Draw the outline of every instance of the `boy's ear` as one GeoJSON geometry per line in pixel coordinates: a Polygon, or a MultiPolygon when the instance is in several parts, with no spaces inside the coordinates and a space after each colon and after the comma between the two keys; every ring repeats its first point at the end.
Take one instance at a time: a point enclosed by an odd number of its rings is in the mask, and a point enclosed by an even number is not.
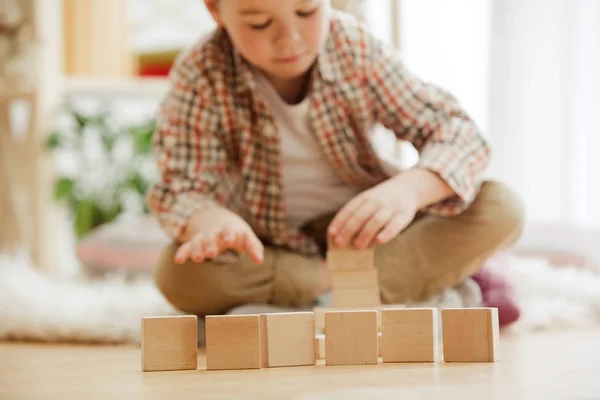
{"type": "Polygon", "coordinates": [[[204,0],[206,6],[208,10],[211,14],[216,23],[220,26],[222,25],[222,21],[220,15],[220,13],[218,7],[218,1],[220,0],[204,0]]]}

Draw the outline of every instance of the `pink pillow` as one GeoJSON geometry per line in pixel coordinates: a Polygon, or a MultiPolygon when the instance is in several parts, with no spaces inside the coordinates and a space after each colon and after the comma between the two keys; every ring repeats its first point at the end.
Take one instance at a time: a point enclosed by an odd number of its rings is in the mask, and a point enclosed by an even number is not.
{"type": "Polygon", "coordinates": [[[79,259],[87,269],[99,271],[150,271],[155,265],[164,247],[170,243],[169,239],[164,233],[154,218],[147,216],[127,217],[99,227],[79,243],[76,250],[79,259]]]}

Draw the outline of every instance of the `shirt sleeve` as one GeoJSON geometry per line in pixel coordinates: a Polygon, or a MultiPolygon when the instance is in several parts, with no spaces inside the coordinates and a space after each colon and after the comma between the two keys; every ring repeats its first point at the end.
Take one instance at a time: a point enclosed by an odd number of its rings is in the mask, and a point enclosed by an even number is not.
{"type": "Polygon", "coordinates": [[[439,175],[454,191],[454,195],[436,204],[429,206],[425,211],[438,215],[456,215],[468,207],[478,193],[482,174],[489,163],[490,147],[475,124],[452,95],[440,88],[423,81],[407,70],[396,49],[371,37],[366,47],[367,53],[366,81],[374,110],[376,121],[393,131],[397,138],[412,143],[420,155],[417,167],[432,171],[439,175]]]}
{"type": "Polygon", "coordinates": [[[192,63],[181,62],[175,65],[170,76],[172,87],[162,102],[157,115],[157,124],[152,143],[153,155],[157,163],[161,178],[147,193],[147,202],[150,209],[156,216],[163,229],[173,240],[179,240],[184,232],[190,216],[202,208],[216,204],[224,195],[220,184],[227,167],[227,155],[219,135],[219,119],[215,111],[213,91],[207,79],[199,74],[192,63]]]}

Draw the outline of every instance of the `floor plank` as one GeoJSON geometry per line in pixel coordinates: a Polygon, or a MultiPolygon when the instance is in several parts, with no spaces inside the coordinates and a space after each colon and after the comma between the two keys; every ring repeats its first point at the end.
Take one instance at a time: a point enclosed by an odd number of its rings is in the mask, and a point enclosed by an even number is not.
{"type": "Polygon", "coordinates": [[[600,395],[600,328],[583,331],[541,333],[518,337],[501,337],[501,362],[482,364],[380,364],[375,366],[327,367],[321,362],[315,367],[278,368],[249,371],[205,371],[206,363],[203,353],[199,357],[199,369],[195,371],[141,373],[140,349],[134,346],[88,346],[0,343],[0,399],[20,400],[55,399],[181,399],[245,399],[249,398],[272,399],[377,399],[422,398],[441,398],[448,400],[486,397],[493,399],[592,399],[600,395]]]}

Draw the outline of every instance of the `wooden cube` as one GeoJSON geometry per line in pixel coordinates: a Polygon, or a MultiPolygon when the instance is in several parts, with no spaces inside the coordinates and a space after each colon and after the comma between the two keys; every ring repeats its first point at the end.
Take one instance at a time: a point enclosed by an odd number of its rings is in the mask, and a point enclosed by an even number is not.
{"type": "Polygon", "coordinates": [[[198,342],[198,327],[196,315],[188,316],[148,317],[142,318],[141,327],[142,371],[146,372],[153,371],[197,370],[198,342]]]}
{"type": "Polygon", "coordinates": [[[353,365],[378,364],[378,343],[377,320],[377,311],[343,311],[327,312],[325,315],[325,329],[326,365],[353,365]]]}
{"type": "Polygon", "coordinates": [[[379,283],[379,277],[377,269],[373,268],[369,269],[336,269],[332,270],[332,284],[333,306],[338,307],[366,307],[379,306],[381,303],[379,283]]]}
{"type": "Polygon", "coordinates": [[[260,331],[261,337],[261,363],[263,367],[274,367],[293,366],[314,365],[316,361],[315,342],[315,317],[314,312],[296,312],[294,313],[280,313],[264,314],[260,315],[260,319],[261,327],[260,331]]]}
{"type": "MultiPolygon", "coordinates": [[[[317,360],[321,360],[326,358],[325,339],[325,334],[317,334],[315,337],[315,348],[316,356],[317,360]]],[[[378,356],[381,357],[382,355],[382,339],[381,341],[382,336],[381,332],[378,332],[378,356]]]]}
{"type": "Polygon", "coordinates": [[[373,268],[374,269],[352,269],[332,270],[332,289],[345,289],[347,290],[369,288],[379,288],[379,275],[377,269],[373,268]]]}
{"type": "Polygon", "coordinates": [[[372,246],[366,249],[359,250],[350,245],[341,247],[335,246],[330,236],[328,236],[328,247],[326,259],[328,266],[331,270],[368,269],[374,269],[374,247],[372,246]]]}
{"type": "Polygon", "coordinates": [[[382,306],[368,306],[364,307],[346,306],[333,306],[331,307],[316,307],[312,310],[315,312],[316,333],[324,333],[325,329],[325,315],[327,312],[342,311],[378,311],[378,331],[380,331],[380,316],[379,311],[382,306]]]}
{"type": "Polygon", "coordinates": [[[437,345],[438,341],[437,334],[437,312],[435,308],[417,309],[398,308],[396,309],[386,309],[381,311],[382,327],[382,359],[384,363],[403,362],[436,362],[438,352],[437,345]]]}
{"type": "Polygon", "coordinates": [[[374,269],[374,253],[373,249],[358,250],[348,249],[330,249],[327,253],[326,259],[328,266],[331,270],[365,269],[374,269]]]}
{"type": "Polygon", "coordinates": [[[494,362],[500,360],[499,349],[499,328],[497,308],[463,308],[461,309],[443,309],[441,313],[443,344],[443,354],[445,362],[494,362]]]}
{"type": "Polygon", "coordinates": [[[253,369],[261,368],[260,329],[259,315],[226,315],[222,316],[206,316],[206,352],[207,370],[253,369]]]}
{"type": "Polygon", "coordinates": [[[353,289],[332,289],[333,305],[335,307],[376,307],[381,305],[381,298],[380,291],[378,287],[373,288],[353,289]]]}

